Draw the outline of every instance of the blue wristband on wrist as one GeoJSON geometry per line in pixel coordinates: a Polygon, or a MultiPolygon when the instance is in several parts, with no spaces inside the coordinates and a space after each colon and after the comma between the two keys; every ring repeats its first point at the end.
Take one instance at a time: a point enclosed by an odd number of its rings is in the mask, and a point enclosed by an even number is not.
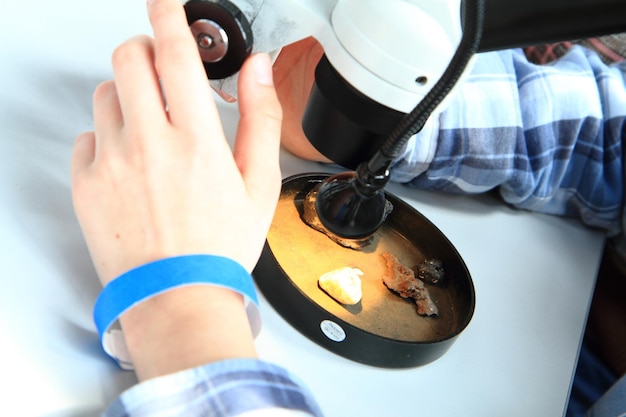
{"type": "Polygon", "coordinates": [[[224,257],[212,255],[185,255],[160,260],[137,267],[123,274],[106,285],[96,301],[93,313],[94,320],[105,352],[116,360],[123,369],[132,369],[132,364],[125,345],[122,332],[116,324],[118,319],[122,314],[145,300],[175,288],[191,285],[213,285],[231,289],[243,295],[246,301],[246,308],[253,335],[257,335],[260,329],[260,314],[258,308],[258,301],[252,278],[245,268],[235,261],[224,257]]]}

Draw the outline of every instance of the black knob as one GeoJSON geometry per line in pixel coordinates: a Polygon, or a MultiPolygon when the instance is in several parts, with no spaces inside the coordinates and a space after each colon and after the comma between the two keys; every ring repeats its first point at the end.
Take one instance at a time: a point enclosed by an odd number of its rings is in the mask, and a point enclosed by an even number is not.
{"type": "Polygon", "coordinates": [[[197,42],[202,61],[209,79],[221,79],[226,78],[238,72],[246,58],[251,54],[253,39],[251,27],[247,19],[240,9],[228,0],[189,0],[184,6],[190,28],[197,42]]]}

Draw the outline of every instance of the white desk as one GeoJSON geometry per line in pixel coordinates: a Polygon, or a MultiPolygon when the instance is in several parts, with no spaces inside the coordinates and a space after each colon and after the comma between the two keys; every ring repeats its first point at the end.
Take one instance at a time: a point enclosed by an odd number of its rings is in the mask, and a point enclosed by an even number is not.
{"type": "MultiPolygon", "coordinates": [[[[81,131],[91,128],[91,93],[99,81],[110,77],[110,53],[118,43],[139,32],[149,32],[143,1],[9,0],[0,5],[0,262],[2,286],[0,293],[0,356],[3,360],[0,382],[3,415],[84,417],[96,415],[122,390],[135,382],[132,374],[118,370],[101,352],[91,318],[91,307],[100,289],[72,212],[69,184],[69,161],[73,138],[81,131]]],[[[442,230],[460,251],[472,273],[478,298],[474,320],[445,356],[430,365],[410,370],[384,370],[356,364],[325,351],[295,331],[262,299],[264,329],[257,342],[262,356],[292,369],[311,387],[328,417],[355,415],[368,417],[397,416],[561,416],[567,399],[603,240],[602,236],[567,220],[512,210],[490,197],[471,198],[435,194],[392,185],[388,190],[412,203],[442,230]],[[356,412],[348,412],[347,403],[356,404],[356,412]]],[[[283,154],[284,175],[321,170],[319,166],[283,154]]],[[[232,106],[222,106],[231,138],[237,114],[232,106]]]]}

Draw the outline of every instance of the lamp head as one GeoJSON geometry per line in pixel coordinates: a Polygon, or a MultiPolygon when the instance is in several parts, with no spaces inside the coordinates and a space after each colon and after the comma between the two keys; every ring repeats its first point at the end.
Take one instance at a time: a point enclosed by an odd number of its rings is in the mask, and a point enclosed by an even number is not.
{"type": "Polygon", "coordinates": [[[364,239],[370,237],[382,224],[393,208],[387,200],[383,189],[388,180],[388,174],[378,175],[372,175],[368,172],[367,164],[361,164],[356,171],[344,172],[327,178],[316,190],[315,209],[318,217],[324,228],[333,234],[346,239],[364,239]]]}

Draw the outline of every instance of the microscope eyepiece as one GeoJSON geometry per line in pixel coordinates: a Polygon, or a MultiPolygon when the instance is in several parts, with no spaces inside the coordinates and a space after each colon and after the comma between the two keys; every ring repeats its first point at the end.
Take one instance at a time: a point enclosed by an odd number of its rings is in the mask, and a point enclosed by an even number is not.
{"type": "Polygon", "coordinates": [[[406,114],[385,106],[369,98],[350,85],[333,67],[324,55],[316,67],[315,81],[302,122],[304,132],[311,144],[324,155],[336,163],[350,169],[355,169],[362,162],[371,158],[384,142],[389,133],[406,114]]]}

